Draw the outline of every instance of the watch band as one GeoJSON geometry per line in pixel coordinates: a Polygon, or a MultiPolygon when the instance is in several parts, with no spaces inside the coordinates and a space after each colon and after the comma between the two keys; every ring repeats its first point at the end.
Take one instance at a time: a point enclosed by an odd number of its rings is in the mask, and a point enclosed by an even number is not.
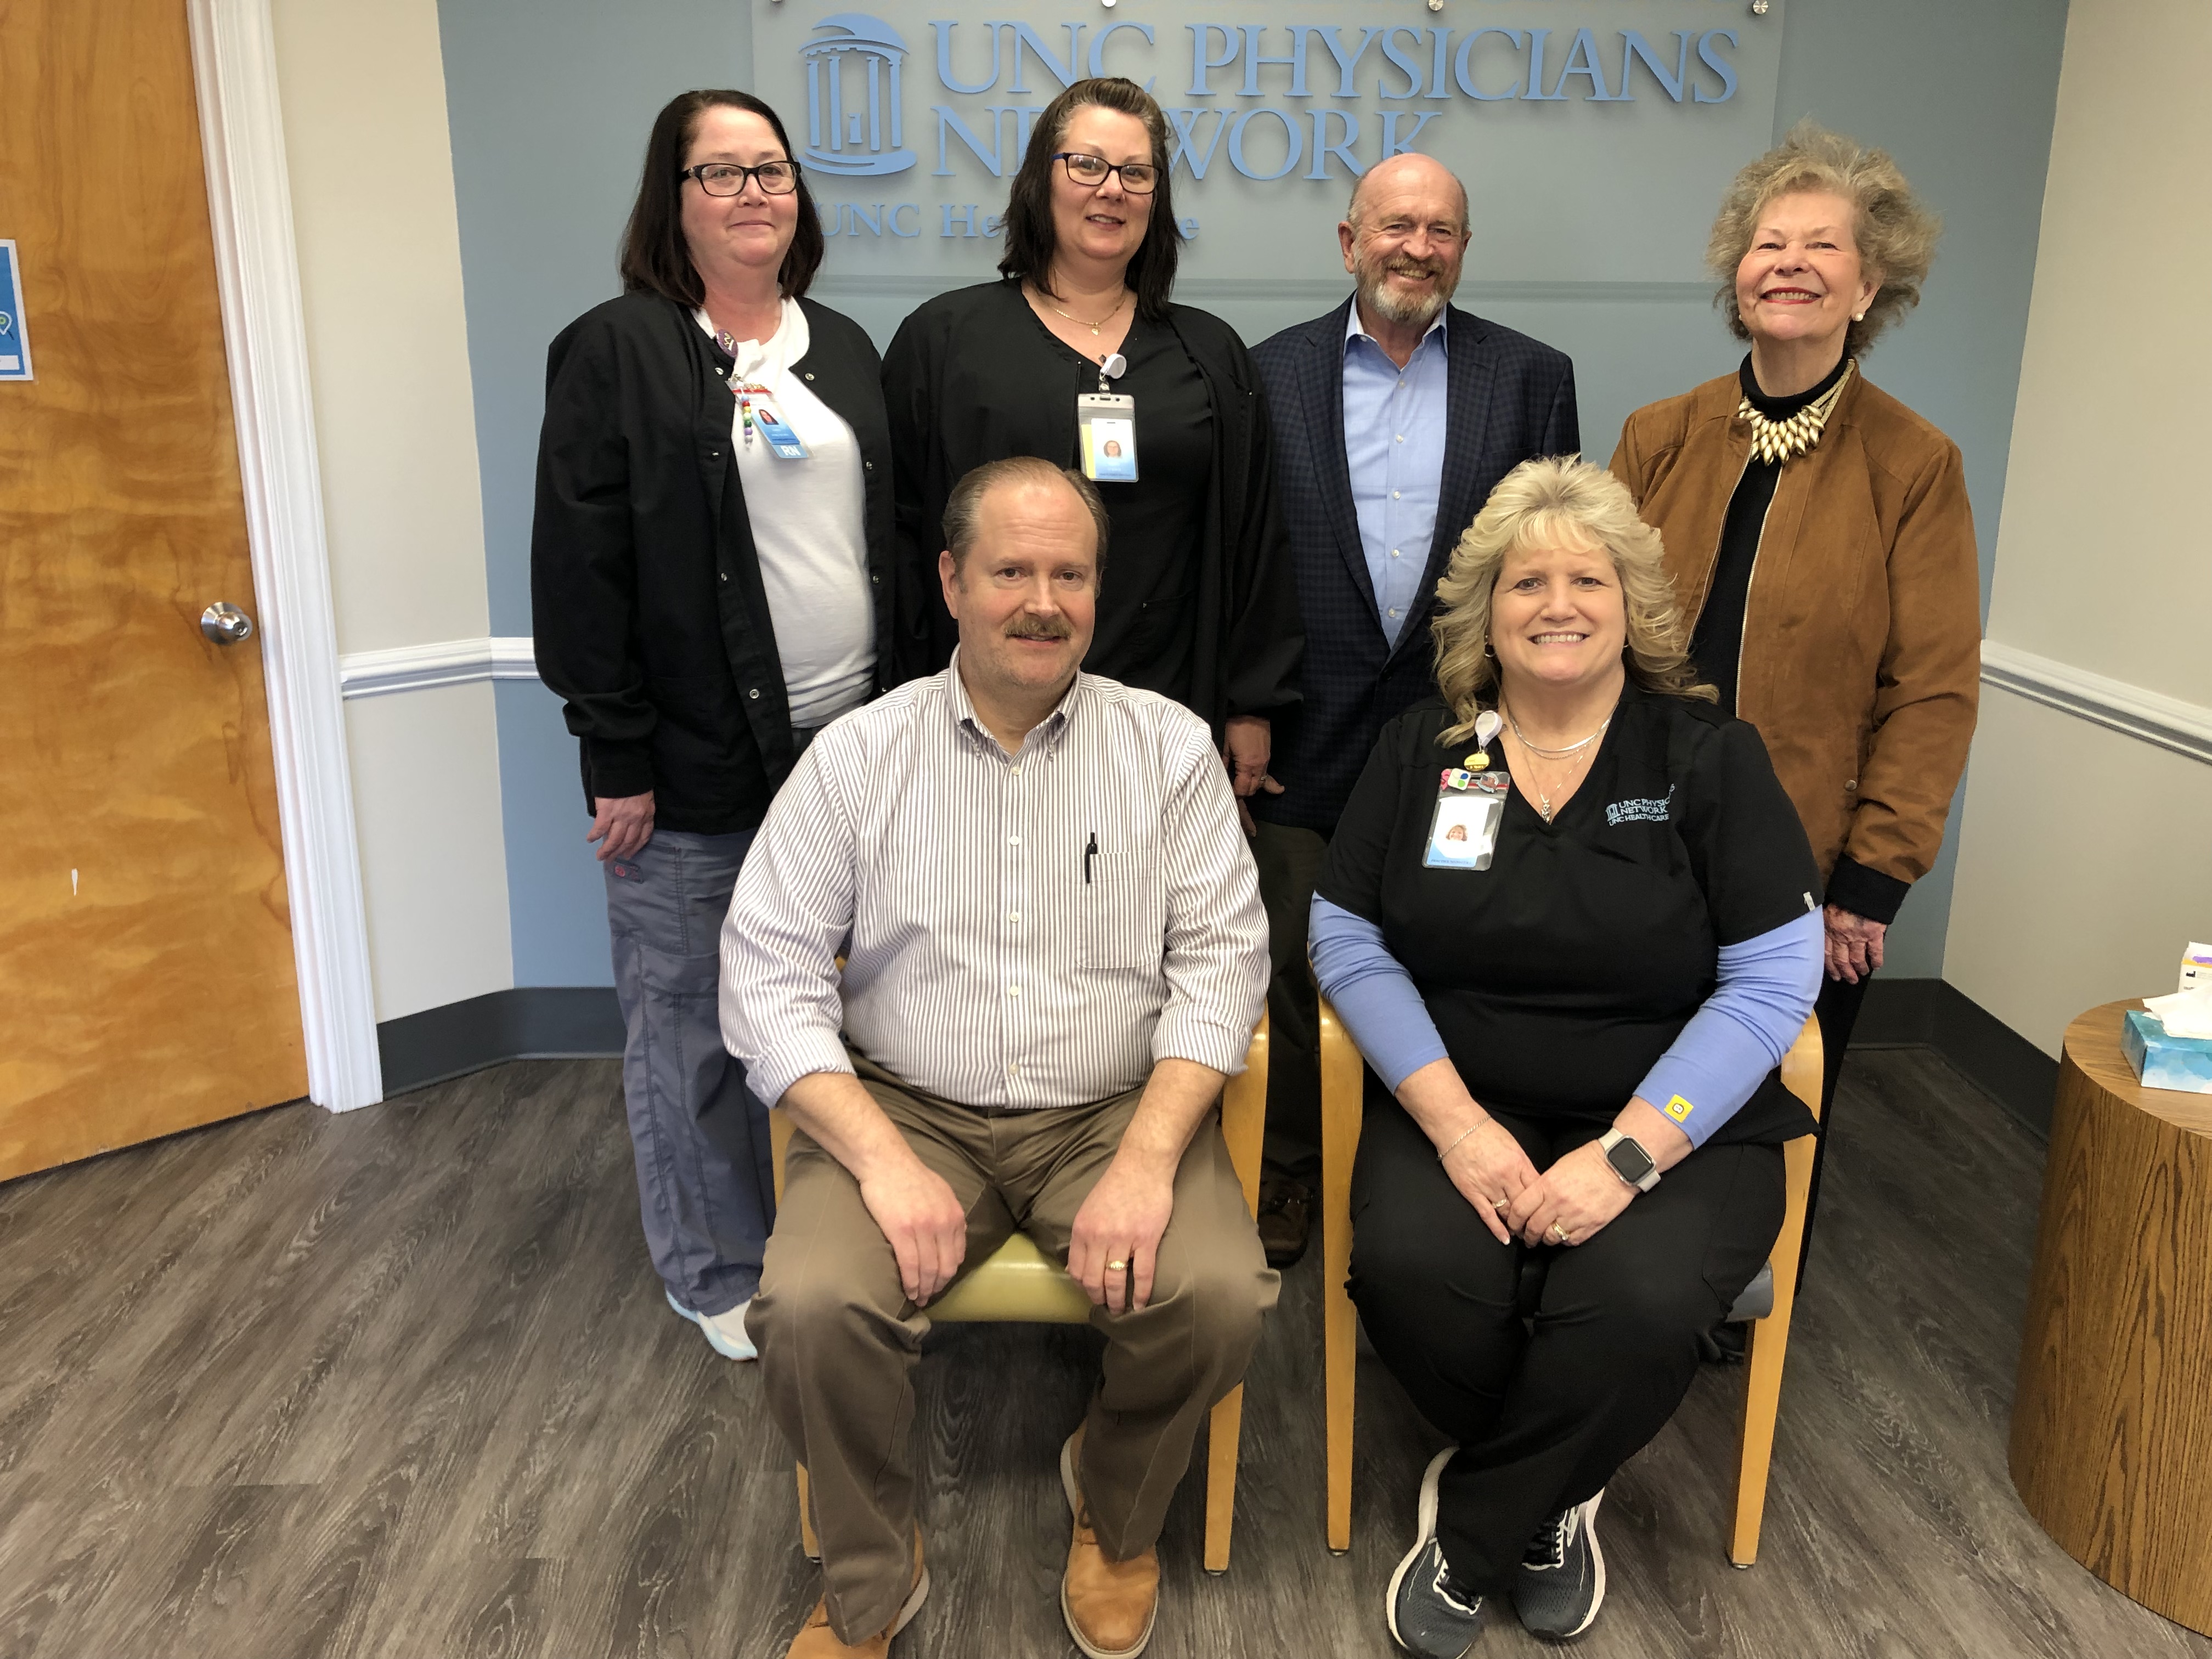
{"type": "Polygon", "coordinates": [[[1641,1143],[1615,1128],[1608,1131],[1597,1143],[1609,1166],[1621,1181],[1642,1192],[1648,1192],[1657,1185],[1661,1178],[1656,1161],[1641,1143]],[[1620,1154],[1622,1148],[1632,1149],[1625,1156],[1620,1154]]]}

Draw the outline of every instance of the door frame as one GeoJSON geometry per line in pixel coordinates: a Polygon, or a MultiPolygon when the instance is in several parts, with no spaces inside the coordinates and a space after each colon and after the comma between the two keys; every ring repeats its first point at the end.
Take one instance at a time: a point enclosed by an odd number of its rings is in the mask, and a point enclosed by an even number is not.
{"type": "Polygon", "coordinates": [[[302,302],[278,86],[273,26],[268,0],[187,0],[186,9],[269,714],[310,1098],[334,1112],[375,1103],[384,1097],[343,707],[302,302]]]}

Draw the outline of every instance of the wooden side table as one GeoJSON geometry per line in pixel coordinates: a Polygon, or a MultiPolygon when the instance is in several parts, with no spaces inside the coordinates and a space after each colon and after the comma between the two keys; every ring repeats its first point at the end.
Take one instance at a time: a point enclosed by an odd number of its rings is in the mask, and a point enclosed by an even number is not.
{"type": "Polygon", "coordinates": [[[2045,1176],[2038,1242],[2011,1431],[2009,1469],[2027,1510],[2070,1555],[2122,1593],[2183,1626],[2212,1635],[2212,1097],[2141,1088],[2120,1049],[2121,1012],[2140,1002],[2110,1003],[2079,1016],[2066,1032],[2045,1176]]]}

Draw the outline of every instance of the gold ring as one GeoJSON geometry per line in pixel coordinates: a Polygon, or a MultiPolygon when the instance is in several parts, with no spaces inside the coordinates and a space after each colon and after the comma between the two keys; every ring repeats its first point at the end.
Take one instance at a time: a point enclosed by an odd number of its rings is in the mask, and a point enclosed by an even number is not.
{"type": "Polygon", "coordinates": [[[1128,1264],[1125,1260],[1111,1260],[1105,1264],[1108,1270],[1114,1272],[1123,1272],[1127,1270],[1128,1264]]]}
{"type": "Polygon", "coordinates": [[[1555,1221],[1549,1230],[1550,1234],[1562,1245],[1571,1243],[1571,1235],[1555,1221]]]}

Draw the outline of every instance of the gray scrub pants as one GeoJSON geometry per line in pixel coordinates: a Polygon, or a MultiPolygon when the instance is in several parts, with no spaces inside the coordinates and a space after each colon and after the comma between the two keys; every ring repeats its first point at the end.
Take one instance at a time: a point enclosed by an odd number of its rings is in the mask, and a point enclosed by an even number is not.
{"type": "Polygon", "coordinates": [[[603,861],[617,998],[626,1029],[623,1083],[647,1243],[654,1267],[676,1302],[698,1313],[719,1316],[754,1297],[775,1207],[767,1111],[747,1089],[743,1066],[724,1048],[718,1019],[719,934],[752,832],[712,835],[659,830],[635,857],[603,861]]]}

